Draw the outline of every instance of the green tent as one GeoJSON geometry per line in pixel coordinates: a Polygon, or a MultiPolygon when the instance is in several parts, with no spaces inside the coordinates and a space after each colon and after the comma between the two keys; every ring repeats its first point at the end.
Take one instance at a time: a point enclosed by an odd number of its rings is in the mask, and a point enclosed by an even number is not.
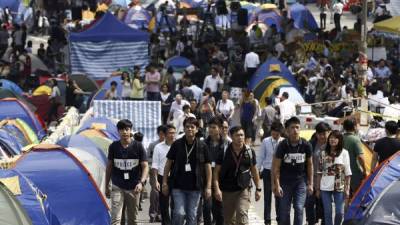
{"type": "Polygon", "coordinates": [[[0,225],[32,225],[32,223],[26,212],[15,197],[8,189],[4,184],[0,182],[0,225]]]}

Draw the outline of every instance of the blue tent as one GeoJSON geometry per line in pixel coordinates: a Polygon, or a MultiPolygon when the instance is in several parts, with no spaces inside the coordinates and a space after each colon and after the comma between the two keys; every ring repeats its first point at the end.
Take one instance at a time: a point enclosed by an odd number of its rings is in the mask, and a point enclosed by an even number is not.
{"type": "Polygon", "coordinates": [[[269,26],[269,27],[274,24],[279,32],[281,32],[282,31],[281,24],[282,17],[281,16],[276,10],[266,10],[258,9],[253,13],[251,17],[250,22],[256,22],[257,20],[269,26]]]}
{"type": "Polygon", "coordinates": [[[102,150],[97,147],[95,143],[94,143],[88,138],[81,135],[69,135],[64,137],[56,143],[59,145],[66,148],[69,147],[78,148],[89,153],[93,156],[97,158],[102,164],[103,162],[103,166],[106,166],[107,162],[107,157],[102,150]]]}
{"type": "Polygon", "coordinates": [[[0,87],[11,91],[15,94],[18,95],[22,95],[23,91],[18,85],[11,81],[6,79],[0,79],[0,87]]]}
{"type": "Polygon", "coordinates": [[[8,152],[9,154],[13,156],[18,155],[20,154],[22,150],[22,146],[17,139],[13,136],[7,131],[3,129],[0,129],[0,145],[2,145],[3,149],[4,150],[8,152]]]}
{"type": "Polygon", "coordinates": [[[24,155],[17,163],[15,169],[32,181],[41,191],[47,195],[47,199],[54,213],[61,224],[76,225],[89,225],[110,224],[110,217],[106,201],[97,186],[90,174],[77,158],[73,156],[67,151],[61,147],[40,145],[35,147],[28,153],[24,155]]]}
{"type": "Polygon", "coordinates": [[[57,218],[53,213],[44,193],[36,187],[34,185],[29,179],[24,176],[19,172],[15,170],[0,170],[0,178],[8,178],[17,177],[19,181],[19,187],[21,191],[21,194],[15,196],[27,213],[31,220],[33,225],[58,225],[60,224],[57,218]]]}
{"type": "MultiPolygon", "coordinates": [[[[400,151],[399,151],[384,162],[379,165],[369,177],[365,179],[354,196],[345,214],[344,221],[347,224],[358,224],[357,222],[361,221],[367,216],[367,212],[374,203],[377,200],[384,190],[394,182],[400,180],[400,151]]],[[[393,224],[391,223],[386,223],[382,222],[387,218],[380,218],[382,219],[380,224],[393,224]]],[[[393,217],[389,216],[389,220],[393,217]]],[[[396,217],[398,216],[396,215],[391,214],[396,217]]],[[[399,212],[397,210],[396,214],[399,212]]]]}
{"type": "Polygon", "coordinates": [[[294,3],[296,4],[291,5],[289,9],[289,13],[290,17],[294,20],[294,26],[299,29],[306,29],[312,31],[314,31],[318,29],[318,25],[314,17],[307,7],[299,3],[294,3]]]}
{"type": "Polygon", "coordinates": [[[69,37],[71,53],[70,55],[72,71],[73,74],[86,74],[92,78],[97,79],[106,79],[113,72],[120,68],[136,65],[143,67],[148,64],[149,59],[148,52],[149,33],[142,31],[133,29],[120,21],[110,13],[106,13],[103,17],[96,22],[92,27],[85,31],[78,33],[71,33],[69,37]]]}
{"type": "Polygon", "coordinates": [[[165,66],[166,68],[171,67],[175,70],[180,70],[184,69],[192,64],[190,60],[185,57],[179,56],[174,56],[170,58],[165,62],[165,66]]]}
{"type": "Polygon", "coordinates": [[[0,128],[0,130],[3,130],[10,134],[22,147],[26,146],[30,144],[30,142],[21,130],[14,124],[6,124],[0,128]]]}
{"type": "Polygon", "coordinates": [[[282,63],[282,62],[275,58],[271,58],[263,63],[257,70],[253,75],[250,80],[248,88],[252,90],[263,81],[267,78],[270,77],[277,76],[285,79],[294,87],[298,88],[298,86],[297,82],[292,74],[285,64],[282,63]]]}
{"type": "Polygon", "coordinates": [[[110,119],[103,117],[98,117],[96,118],[89,118],[88,120],[84,121],[82,125],[76,133],[80,134],[79,133],[85,130],[93,128],[93,125],[96,124],[100,125],[105,126],[104,129],[101,129],[107,136],[110,139],[114,141],[118,140],[120,139],[117,127],[116,126],[110,119]]]}
{"type": "Polygon", "coordinates": [[[1,0],[0,3],[0,8],[4,8],[3,9],[7,7],[9,8],[11,12],[18,12],[19,7],[20,3],[20,1],[18,0],[1,0]]]}
{"type": "Polygon", "coordinates": [[[13,119],[18,118],[22,120],[28,124],[37,134],[38,138],[41,139],[45,136],[45,131],[38,119],[33,112],[30,111],[29,108],[20,101],[16,99],[12,98],[7,98],[5,99],[1,99],[0,102],[0,120],[7,119],[13,119]]]}
{"type": "Polygon", "coordinates": [[[135,7],[131,7],[133,8],[130,8],[126,15],[124,20],[125,24],[126,24],[133,28],[138,29],[146,28],[147,29],[152,18],[150,14],[145,8],[141,7],[138,9],[135,7]]]}

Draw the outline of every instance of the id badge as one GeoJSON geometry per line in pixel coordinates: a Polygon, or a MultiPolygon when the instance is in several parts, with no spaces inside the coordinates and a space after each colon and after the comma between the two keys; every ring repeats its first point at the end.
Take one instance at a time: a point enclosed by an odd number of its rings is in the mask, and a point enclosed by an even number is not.
{"type": "Polygon", "coordinates": [[[211,167],[214,168],[215,166],[215,162],[211,162],[211,167]]]}
{"type": "Polygon", "coordinates": [[[124,178],[125,180],[129,180],[129,173],[124,173],[124,178]]]}
{"type": "Polygon", "coordinates": [[[191,166],[188,162],[186,165],[185,163],[185,170],[186,172],[190,172],[191,170],[191,166]]]}

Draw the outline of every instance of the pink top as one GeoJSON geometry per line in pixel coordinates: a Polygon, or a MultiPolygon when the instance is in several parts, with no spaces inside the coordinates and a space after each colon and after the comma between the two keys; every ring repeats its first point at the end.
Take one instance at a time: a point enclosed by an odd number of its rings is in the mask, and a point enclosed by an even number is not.
{"type": "Polygon", "coordinates": [[[148,92],[160,92],[160,83],[161,77],[160,73],[156,71],[157,72],[151,73],[147,72],[145,75],[145,80],[146,82],[150,81],[157,82],[157,84],[153,83],[147,83],[146,90],[148,92]]]}

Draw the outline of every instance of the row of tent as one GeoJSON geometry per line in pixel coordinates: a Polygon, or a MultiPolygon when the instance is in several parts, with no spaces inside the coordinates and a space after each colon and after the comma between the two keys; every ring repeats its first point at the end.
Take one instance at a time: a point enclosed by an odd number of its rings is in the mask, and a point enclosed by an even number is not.
{"type": "MultiPolygon", "coordinates": [[[[241,7],[247,10],[249,24],[253,24],[256,22],[263,23],[269,27],[273,24],[277,25],[278,31],[282,31],[281,26],[281,21],[282,17],[275,4],[262,4],[262,5],[245,1],[240,2],[241,7]]],[[[149,10],[143,7],[132,7],[126,13],[123,20],[125,24],[137,29],[148,28],[152,31],[157,30],[158,26],[166,25],[166,21],[162,21],[163,18],[159,16],[154,20],[149,10]]],[[[303,5],[299,3],[289,5],[288,16],[294,20],[294,24],[296,28],[314,31],[318,29],[318,24],[310,11],[303,5]]],[[[207,7],[207,2],[198,2],[180,1],[180,8],[203,8],[205,11],[207,7]]],[[[169,25],[175,29],[176,23],[173,19],[168,19],[169,25]]],[[[171,1],[168,1],[168,6],[173,9],[176,9],[175,3],[171,1]]],[[[188,16],[189,21],[192,18],[198,20],[197,16],[188,16]]],[[[232,17],[229,21],[236,17],[231,12],[228,17],[232,17]]],[[[156,3],[154,7],[158,8],[161,4],[156,3]]],[[[219,25],[218,18],[216,19],[216,24],[219,25]]],[[[165,1],[161,0],[160,2],[164,3],[165,1]]]]}
{"type": "Polygon", "coordinates": [[[87,225],[110,224],[110,216],[109,207],[105,197],[105,174],[108,146],[119,137],[117,129],[113,121],[103,118],[90,118],[82,123],[73,135],[64,137],[54,145],[46,144],[40,144],[32,147],[17,160],[13,168],[6,170],[0,170],[0,225],[8,225],[12,224],[19,225],[57,225],[61,224],[76,225],[87,225]]]}

